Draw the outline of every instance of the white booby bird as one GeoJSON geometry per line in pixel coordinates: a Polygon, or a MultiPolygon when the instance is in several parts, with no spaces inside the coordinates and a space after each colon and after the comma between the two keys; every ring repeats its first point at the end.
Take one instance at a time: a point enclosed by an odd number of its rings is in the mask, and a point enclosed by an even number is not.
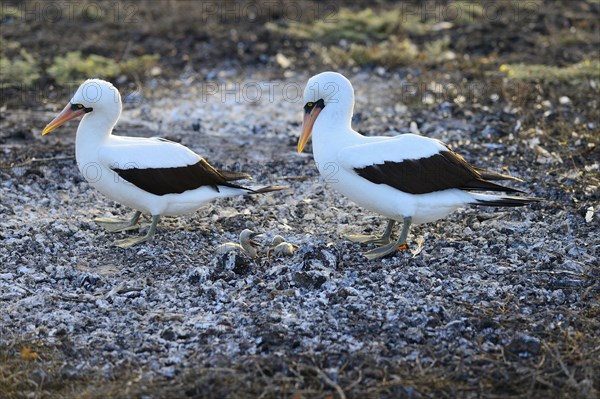
{"type": "Polygon", "coordinates": [[[238,195],[262,193],[279,190],[284,187],[270,186],[256,189],[237,185],[231,181],[251,178],[248,174],[217,170],[204,159],[183,145],[160,138],[138,138],[112,135],[112,131],[121,114],[122,104],[119,92],[111,83],[97,79],[89,79],[82,84],[62,112],[44,128],[42,135],[46,135],[66,122],[78,117],[83,117],[77,129],[76,142],[76,158],[79,170],[90,184],[109,198],[137,210],[131,220],[99,218],[95,221],[111,232],[134,229],[142,212],[152,214],[152,223],[146,235],[117,241],[117,245],[124,248],[149,240],[154,235],[159,218],[164,215],[174,216],[192,212],[213,199],[238,195]]]}
{"type": "Polygon", "coordinates": [[[312,133],[314,161],[319,171],[333,187],[359,205],[384,216],[389,219],[385,232],[382,237],[364,236],[348,236],[354,241],[383,245],[364,254],[367,258],[372,259],[384,256],[398,249],[407,249],[406,240],[410,225],[431,222],[444,217],[460,207],[467,205],[500,206],[522,206],[539,200],[534,198],[474,193],[473,190],[488,191],[522,192],[518,190],[499,185],[488,180],[521,180],[513,177],[483,170],[472,166],[447,146],[438,140],[411,134],[405,134],[393,137],[366,137],[353,130],[351,124],[354,105],[354,92],[350,81],[340,74],[333,72],[325,72],[312,77],[308,82],[304,92],[304,116],[301,135],[298,144],[298,152],[301,153],[312,133]],[[391,241],[391,234],[396,221],[404,221],[399,240],[391,241]]]}

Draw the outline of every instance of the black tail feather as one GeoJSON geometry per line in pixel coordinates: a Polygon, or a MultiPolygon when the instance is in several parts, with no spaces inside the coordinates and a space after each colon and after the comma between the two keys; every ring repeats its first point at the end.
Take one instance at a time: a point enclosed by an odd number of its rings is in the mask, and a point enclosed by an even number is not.
{"type": "Polygon", "coordinates": [[[506,207],[511,207],[524,206],[533,203],[542,201],[538,198],[528,197],[524,197],[504,196],[506,197],[495,198],[497,199],[484,200],[478,199],[472,204],[478,206],[483,206],[506,207]]]}
{"type": "Polygon", "coordinates": [[[513,193],[523,193],[523,191],[516,189],[504,186],[488,181],[481,179],[473,180],[469,182],[462,187],[459,188],[469,191],[471,190],[492,191],[506,192],[513,193]]]}
{"type": "Polygon", "coordinates": [[[246,188],[246,189],[251,191],[251,194],[261,194],[271,192],[284,190],[290,188],[287,186],[267,186],[257,189],[252,189],[246,188]]]}

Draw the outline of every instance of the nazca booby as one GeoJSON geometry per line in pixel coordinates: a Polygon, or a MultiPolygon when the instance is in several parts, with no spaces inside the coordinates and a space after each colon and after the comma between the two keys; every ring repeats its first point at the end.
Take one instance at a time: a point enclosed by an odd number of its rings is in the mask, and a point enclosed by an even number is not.
{"type": "Polygon", "coordinates": [[[154,235],[160,216],[168,215],[173,216],[192,212],[213,199],[239,195],[263,193],[284,189],[278,186],[269,186],[261,188],[245,187],[232,182],[251,178],[249,174],[219,170],[210,165],[207,161],[183,145],[161,138],[147,138],[116,136],[111,133],[121,114],[122,104],[119,91],[109,82],[97,79],[89,79],[80,86],[64,109],[44,129],[42,134],[46,135],[73,118],[83,117],[77,129],[76,142],[76,161],[80,171],[89,184],[111,199],[136,210],[132,220],[97,218],[96,222],[108,230],[114,232],[134,229],[142,212],[152,215],[152,223],[146,235],[117,241],[118,246],[126,248],[148,240],[154,235]]]}
{"type": "Polygon", "coordinates": [[[321,175],[337,190],[359,205],[386,217],[389,221],[382,237],[358,235],[348,236],[351,240],[366,243],[373,243],[381,246],[365,253],[366,258],[372,259],[384,256],[398,249],[408,249],[406,241],[410,225],[435,221],[466,205],[509,207],[526,205],[539,200],[534,198],[476,193],[472,191],[517,192],[522,191],[492,183],[491,180],[523,180],[502,174],[487,171],[472,166],[446,145],[438,140],[413,134],[404,134],[393,137],[366,137],[353,130],[351,126],[354,104],[354,90],[349,80],[339,73],[324,72],[312,77],[308,82],[304,91],[304,115],[301,135],[298,142],[298,152],[301,153],[312,134],[314,161],[321,175]],[[390,239],[396,221],[403,221],[403,227],[398,241],[390,239]]]}

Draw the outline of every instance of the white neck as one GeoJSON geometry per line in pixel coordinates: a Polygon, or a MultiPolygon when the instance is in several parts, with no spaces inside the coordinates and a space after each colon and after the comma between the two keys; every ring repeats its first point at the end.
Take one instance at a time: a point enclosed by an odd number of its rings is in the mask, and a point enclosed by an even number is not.
{"type": "Polygon", "coordinates": [[[111,136],[113,128],[116,123],[116,120],[113,121],[99,113],[95,114],[93,112],[84,116],[78,127],[76,137],[76,159],[78,164],[90,162],[94,160],[98,150],[102,144],[106,142],[111,136]]]}
{"type": "Polygon", "coordinates": [[[339,148],[355,144],[359,144],[364,137],[352,129],[351,125],[352,113],[352,107],[342,107],[337,104],[332,104],[325,107],[318,116],[313,129],[312,137],[314,158],[317,163],[331,162],[336,155],[339,148]]]}

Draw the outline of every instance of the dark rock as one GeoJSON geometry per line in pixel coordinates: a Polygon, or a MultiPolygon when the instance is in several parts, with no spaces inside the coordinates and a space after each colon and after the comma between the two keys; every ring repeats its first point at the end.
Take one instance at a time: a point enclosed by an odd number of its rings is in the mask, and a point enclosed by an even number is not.
{"type": "Polygon", "coordinates": [[[541,342],[538,338],[526,335],[519,335],[511,340],[511,341],[505,348],[506,351],[514,356],[521,358],[527,358],[533,356],[539,355],[541,352],[541,342]]]}
{"type": "Polygon", "coordinates": [[[328,268],[335,269],[337,264],[337,257],[332,250],[334,248],[328,249],[323,249],[315,247],[306,247],[303,251],[303,258],[304,262],[303,266],[303,270],[311,270],[317,268],[328,268]]]}
{"type": "Polygon", "coordinates": [[[199,120],[195,121],[197,122],[192,123],[192,130],[196,132],[200,132],[201,130],[201,121],[199,120]]]}
{"type": "Polygon", "coordinates": [[[243,253],[235,251],[216,255],[211,264],[212,269],[209,278],[214,281],[220,279],[227,281],[230,281],[243,276],[250,274],[253,270],[255,266],[254,262],[250,257],[243,253]]]}
{"type": "Polygon", "coordinates": [[[499,137],[503,135],[503,132],[499,129],[495,127],[487,125],[481,132],[481,137],[486,140],[488,140],[499,137]]]}
{"type": "Polygon", "coordinates": [[[91,274],[84,274],[79,276],[75,280],[75,285],[83,288],[86,290],[92,290],[95,288],[103,285],[102,279],[99,275],[91,274]]]}
{"type": "Polygon", "coordinates": [[[261,338],[260,342],[258,345],[263,352],[269,351],[281,346],[285,342],[287,338],[283,331],[272,329],[273,330],[268,330],[263,333],[260,338],[261,338]]]}
{"type": "Polygon", "coordinates": [[[439,111],[440,110],[444,116],[451,116],[455,107],[455,104],[447,101],[443,101],[445,102],[440,103],[438,107],[439,111]]]}
{"type": "Polygon", "coordinates": [[[301,288],[314,289],[318,289],[327,281],[326,277],[316,272],[298,272],[294,274],[293,279],[297,286],[301,288]]]}
{"type": "Polygon", "coordinates": [[[161,334],[161,338],[162,338],[169,341],[173,341],[177,339],[177,334],[170,328],[166,328],[161,334]]]}
{"type": "Polygon", "coordinates": [[[71,365],[67,364],[60,368],[59,373],[60,377],[64,379],[70,380],[74,380],[78,379],[82,377],[81,373],[74,367],[71,365]]]}

